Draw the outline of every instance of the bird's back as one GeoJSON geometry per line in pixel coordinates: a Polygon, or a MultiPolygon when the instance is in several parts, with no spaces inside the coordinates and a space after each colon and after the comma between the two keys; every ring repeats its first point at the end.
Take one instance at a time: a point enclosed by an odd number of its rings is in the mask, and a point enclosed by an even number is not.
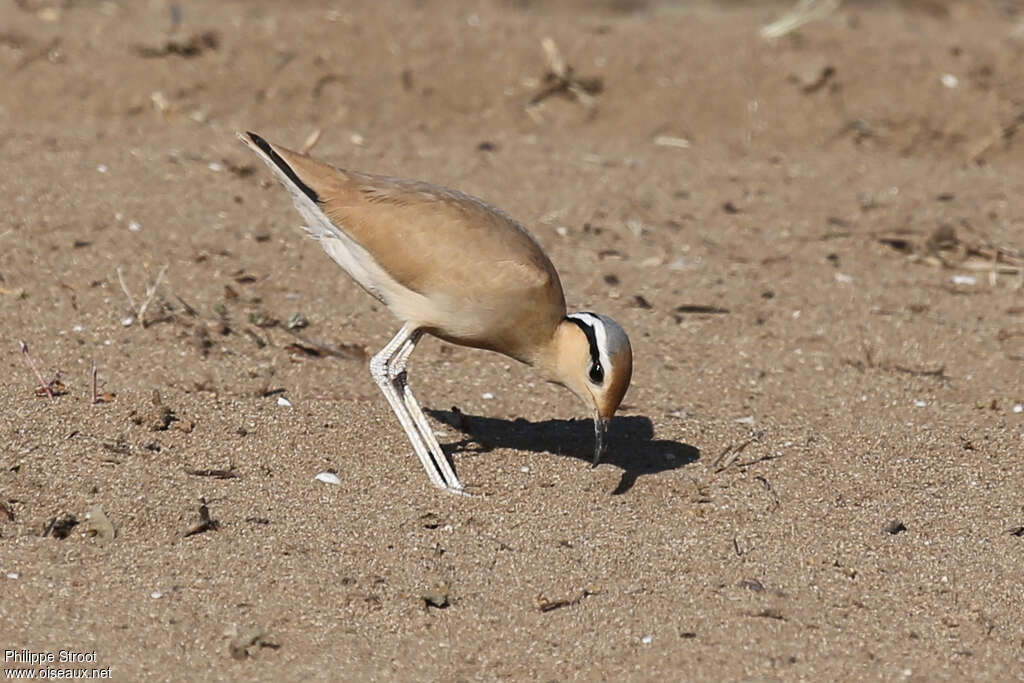
{"type": "Polygon", "coordinates": [[[439,337],[461,344],[498,350],[531,363],[527,350],[538,335],[551,334],[565,314],[564,296],[556,270],[533,237],[510,216],[473,196],[422,182],[342,170],[280,147],[272,146],[253,135],[265,159],[277,166],[283,182],[290,183],[295,204],[309,220],[309,210],[319,211],[330,225],[309,226],[329,254],[366,288],[384,301],[399,318],[416,323],[439,337]],[[371,259],[378,268],[355,274],[349,240],[366,252],[355,260],[371,259]]]}

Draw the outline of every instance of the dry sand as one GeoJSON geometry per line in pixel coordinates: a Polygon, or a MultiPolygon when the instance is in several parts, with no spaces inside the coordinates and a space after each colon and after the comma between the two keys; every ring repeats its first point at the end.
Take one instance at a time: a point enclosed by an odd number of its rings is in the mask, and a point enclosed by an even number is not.
{"type": "Polygon", "coordinates": [[[789,7],[779,3],[565,2],[181,2],[177,25],[166,3],[24,0],[0,6],[0,345],[5,371],[0,396],[0,649],[90,652],[115,680],[1024,680],[1024,291],[1019,269],[1024,245],[1024,18],[1007,2],[848,3],[825,19],[772,42],[757,32],[789,7]],[[397,323],[304,237],[286,195],[232,133],[247,128],[294,148],[322,128],[315,154],[350,168],[428,179],[482,196],[527,223],[560,271],[571,309],[594,309],[616,317],[633,337],[637,368],[604,466],[590,470],[591,427],[576,400],[508,358],[427,341],[414,355],[410,375],[473,498],[433,490],[369,375],[365,357],[386,343],[397,323]],[[544,36],[559,48],[593,102],[557,93],[529,112],[524,105],[545,87],[544,36]],[[47,382],[59,371],[64,391],[52,402],[38,395],[17,341],[25,339],[47,382]],[[118,269],[137,309],[165,268],[146,313],[132,324],[118,269]],[[106,401],[92,406],[91,363],[106,401]],[[313,481],[321,471],[337,472],[340,486],[313,481]],[[285,325],[298,312],[310,325],[293,333],[285,325]],[[341,355],[311,356],[319,343],[341,355]]]}

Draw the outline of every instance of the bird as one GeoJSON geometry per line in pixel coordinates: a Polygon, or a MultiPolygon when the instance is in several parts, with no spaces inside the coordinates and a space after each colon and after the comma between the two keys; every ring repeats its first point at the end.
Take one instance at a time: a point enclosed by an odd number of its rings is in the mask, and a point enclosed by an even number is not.
{"type": "Polygon", "coordinates": [[[407,362],[424,334],[458,345],[494,351],[536,368],[547,380],[566,387],[593,412],[595,440],[592,465],[596,468],[607,448],[607,429],[628,388],[632,377],[633,357],[629,337],[612,318],[592,312],[568,313],[558,272],[535,238],[510,215],[474,196],[430,183],[342,169],[270,142],[250,131],[236,135],[263,160],[290,195],[308,233],[355,282],[384,305],[402,324],[396,335],[370,360],[370,373],[398,419],[433,486],[462,495],[466,493],[409,386],[407,362]]]}

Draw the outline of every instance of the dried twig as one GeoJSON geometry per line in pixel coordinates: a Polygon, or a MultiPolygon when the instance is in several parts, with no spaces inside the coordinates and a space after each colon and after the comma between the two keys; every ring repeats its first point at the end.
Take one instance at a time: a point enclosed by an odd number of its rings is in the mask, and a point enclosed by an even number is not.
{"type": "Polygon", "coordinates": [[[791,10],[774,22],[761,28],[760,35],[767,39],[782,37],[813,21],[821,19],[829,15],[840,6],[841,0],[798,0],[796,4],[791,10]]]}
{"type": "MultiPolygon", "coordinates": [[[[731,444],[718,456],[713,464],[716,473],[724,471],[734,464],[746,447],[753,443],[760,442],[766,432],[762,430],[756,433],[748,439],[738,444],[731,444]]],[[[758,460],[771,459],[771,457],[766,457],[758,460]]],[[[747,464],[752,464],[757,460],[747,464]]]]}
{"type": "Polygon", "coordinates": [[[20,348],[29,365],[39,382],[42,389],[52,402],[55,399],[53,392],[47,382],[45,382],[34,361],[30,353],[26,342],[22,340],[19,341],[20,348]]]}
{"type": "Polygon", "coordinates": [[[550,68],[544,75],[542,89],[533,96],[526,105],[527,113],[536,118],[534,109],[545,100],[554,95],[559,94],[565,95],[579,102],[588,110],[592,110],[596,103],[595,96],[603,91],[603,83],[600,78],[581,78],[574,75],[573,67],[566,63],[553,39],[546,37],[542,39],[542,47],[550,68]]]}
{"type": "Polygon", "coordinates": [[[192,317],[197,317],[200,315],[195,308],[181,298],[179,295],[175,294],[175,297],[184,308],[185,312],[192,317]]]}
{"type": "Polygon", "coordinates": [[[109,403],[114,400],[115,394],[109,391],[101,393],[99,392],[98,371],[95,361],[92,361],[91,368],[91,385],[92,393],[91,404],[95,405],[103,403],[109,403]]]}
{"type": "Polygon", "coordinates": [[[160,270],[152,287],[147,287],[147,293],[145,301],[141,305],[138,311],[137,319],[143,321],[144,313],[152,302],[167,270],[167,266],[165,264],[160,270]]]}
{"type": "Polygon", "coordinates": [[[317,128],[310,133],[299,150],[300,154],[308,154],[317,143],[319,141],[322,131],[321,129],[317,128]]]}
{"type": "Polygon", "coordinates": [[[199,511],[199,521],[191,526],[189,529],[184,532],[183,537],[187,537],[204,532],[218,529],[220,525],[219,522],[211,518],[206,499],[201,496],[199,511]]]}
{"type": "Polygon", "coordinates": [[[129,308],[134,312],[136,309],[136,305],[132,296],[128,288],[123,275],[123,270],[119,265],[116,270],[116,271],[120,285],[129,302],[129,308]]]}
{"type": "Polygon", "coordinates": [[[217,469],[213,468],[195,469],[186,468],[185,471],[188,475],[203,477],[207,477],[224,480],[239,478],[239,474],[234,469],[233,465],[226,469],[217,469]]]}
{"type": "Polygon", "coordinates": [[[597,595],[601,592],[599,589],[583,588],[578,595],[570,598],[550,599],[541,594],[536,595],[536,602],[538,610],[543,613],[553,611],[565,607],[575,606],[588,597],[597,595]]]}
{"type": "Polygon", "coordinates": [[[944,224],[935,229],[923,242],[905,234],[882,234],[876,237],[878,241],[902,253],[915,262],[957,270],[963,270],[988,273],[990,285],[995,285],[999,274],[1024,276],[1024,252],[1009,246],[994,243],[982,235],[974,234],[963,237],[950,225],[944,224]]]}
{"type": "Polygon", "coordinates": [[[166,265],[161,268],[153,285],[146,287],[146,297],[138,307],[136,307],[135,301],[129,290],[125,281],[122,268],[119,266],[116,271],[120,285],[128,300],[130,309],[132,310],[133,314],[122,319],[122,324],[126,327],[130,326],[137,320],[143,322],[143,326],[146,326],[143,317],[146,311],[154,299],[168,267],[166,265]]]}
{"type": "Polygon", "coordinates": [[[925,377],[937,379],[946,384],[949,384],[951,378],[945,373],[945,364],[933,369],[920,369],[886,363],[880,367],[883,369],[910,375],[916,377],[925,377]]]}
{"type": "Polygon", "coordinates": [[[780,506],[780,502],[778,494],[775,491],[768,479],[760,475],[756,475],[755,478],[761,483],[767,494],[772,502],[772,509],[776,509],[780,506]]]}

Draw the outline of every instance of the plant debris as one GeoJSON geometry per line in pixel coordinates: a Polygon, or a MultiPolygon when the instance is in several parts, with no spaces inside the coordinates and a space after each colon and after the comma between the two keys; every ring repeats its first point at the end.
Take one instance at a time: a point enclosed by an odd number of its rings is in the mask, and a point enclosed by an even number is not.
{"type": "Polygon", "coordinates": [[[344,360],[352,360],[363,361],[367,359],[368,353],[365,346],[353,343],[347,343],[331,344],[314,338],[310,338],[293,332],[293,335],[300,341],[290,343],[283,348],[290,352],[291,360],[300,361],[306,359],[316,359],[330,356],[344,360]]]}
{"type": "MultiPolygon", "coordinates": [[[[107,451],[119,455],[129,455],[131,451],[131,446],[123,437],[119,437],[113,441],[101,441],[101,447],[107,451]]],[[[113,462],[119,462],[121,461],[109,460],[113,462]]]]}
{"type": "MultiPolygon", "coordinates": [[[[729,444],[716,459],[712,465],[717,474],[727,469],[737,461],[741,453],[750,445],[754,443],[760,443],[766,432],[762,430],[754,434],[749,438],[737,444],[729,444]]],[[[773,456],[765,456],[749,462],[740,464],[739,467],[744,467],[764,460],[773,459],[773,456]]]]}
{"type": "Polygon", "coordinates": [[[440,583],[432,588],[424,592],[421,597],[427,608],[434,607],[432,608],[445,609],[451,605],[448,585],[444,583],[440,583]]]}
{"type": "Polygon", "coordinates": [[[309,320],[302,313],[296,312],[288,319],[285,325],[287,330],[296,330],[305,328],[309,326],[309,320]]]}
{"type": "Polygon", "coordinates": [[[945,364],[934,368],[914,368],[889,362],[878,362],[874,357],[873,349],[865,344],[863,348],[864,360],[843,359],[843,363],[863,372],[868,369],[878,369],[890,372],[896,372],[916,377],[931,378],[936,379],[947,385],[951,384],[951,379],[945,372],[945,364]]]}
{"type": "Polygon", "coordinates": [[[147,426],[152,431],[165,431],[170,427],[171,423],[179,419],[172,410],[162,402],[158,390],[154,389],[152,396],[152,408],[145,413],[141,413],[133,409],[128,416],[134,424],[147,426]]]}
{"type": "Polygon", "coordinates": [[[183,40],[171,38],[158,47],[144,46],[135,46],[135,53],[144,58],[158,58],[170,56],[179,56],[185,58],[192,58],[200,56],[205,52],[218,50],[221,43],[220,34],[216,31],[211,30],[194,34],[183,40]]]}
{"type": "Polygon", "coordinates": [[[50,519],[44,529],[42,537],[51,537],[61,540],[65,539],[70,535],[72,531],[79,523],[78,519],[71,513],[64,513],[61,515],[50,519]]]}
{"type": "Polygon", "coordinates": [[[588,597],[600,594],[600,590],[589,588],[583,588],[579,594],[570,598],[552,599],[547,598],[542,594],[538,594],[535,599],[538,610],[542,613],[545,613],[566,607],[574,606],[578,604],[588,597]]]}
{"type": "Polygon", "coordinates": [[[1000,274],[1024,275],[1024,251],[1003,245],[997,245],[980,236],[962,237],[952,224],[942,223],[924,239],[918,233],[900,232],[877,237],[877,241],[907,256],[911,261],[953,269],[988,272],[991,279],[1000,274]]]}
{"type": "Polygon", "coordinates": [[[115,393],[111,392],[98,393],[98,373],[95,361],[93,361],[91,368],[91,383],[92,393],[91,404],[96,405],[102,403],[109,403],[113,401],[116,395],[115,393]]]}
{"type": "Polygon", "coordinates": [[[636,294],[629,305],[632,307],[647,310],[649,310],[653,308],[652,304],[644,297],[642,295],[636,294]]]}
{"type": "Polygon", "coordinates": [[[890,521],[883,526],[882,531],[891,535],[895,535],[907,531],[907,528],[902,521],[895,519],[890,521]]]}
{"type": "Polygon", "coordinates": [[[280,320],[262,312],[256,311],[249,314],[248,319],[251,324],[260,328],[270,328],[278,326],[280,324],[280,320]]]}
{"type": "Polygon", "coordinates": [[[841,0],[797,0],[792,9],[775,21],[762,27],[760,31],[761,37],[767,39],[775,39],[786,35],[809,23],[822,19],[830,14],[839,7],[841,0]]]}
{"type": "Polygon", "coordinates": [[[35,392],[37,396],[41,397],[46,396],[50,396],[51,398],[67,394],[67,389],[65,384],[60,379],[60,373],[58,372],[54,378],[47,383],[45,387],[36,388],[35,392]]]}
{"type": "Polygon", "coordinates": [[[717,315],[730,313],[728,309],[716,306],[695,304],[684,304],[676,307],[673,312],[684,314],[712,314],[717,315]]]}
{"type": "Polygon", "coordinates": [[[262,648],[279,649],[280,645],[268,640],[268,634],[265,629],[259,628],[252,628],[239,634],[232,638],[229,644],[229,652],[232,658],[238,660],[244,660],[252,656],[251,649],[255,647],[262,648]]]}
{"type": "Polygon", "coordinates": [[[223,480],[240,478],[240,475],[236,472],[233,466],[226,469],[212,469],[208,468],[200,469],[192,469],[186,468],[185,471],[188,475],[213,478],[223,480]]]}
{"type": "Polygon", "coordinates": [[[219,522],[211,518],[208,506],[205,498],[200,498],[200,506],[198,510],[199,517],[199,521],[186,530],[183,535],[184,538],[209,531],[217,530],[220,526],[219,522]]]}
{"type": "Polygon", "coordinates": [[[135,301],[127,285],[122,268],[117,266],[116,272],[120,286],[129,303],[130,314],[121,319],[121,324],[125,327],[129,327],[139,320],[145,329],[152,323],[170,320],[172,316],[164,315],[155,320],[146,321],[144,315],[154,300],[169,266],[164,265],[160,270],[153,284],[146,286],[146,294],[141,304],[136,307],[135,301]]]}
{"type": "Polygon", "coordinates": [[[542,85],[541,89],[531,97],[527,104],[527,112],[535,117],[534,109],[550,97],[559,95],[578,102],[591,111],[595,105],[595,97],[603,91],[603,81],[599,78],[582,78],[575,76],[573,67],[565,61],[553,39],[546,37],[541,42],[549,67],[541,79],[542,85]]]}
{"type": "Polygon", "coordinates": [[[21,340],[19,346],[26,360],[37,379],[40,385],[36,390],[36,396],[47,396],[52,402],[57,395],[61,395],[66,393],[66,388],[60,380],[60,372],[49,382],[45,381],[29,351],[28,345],[25,341],[21,340]]]}

